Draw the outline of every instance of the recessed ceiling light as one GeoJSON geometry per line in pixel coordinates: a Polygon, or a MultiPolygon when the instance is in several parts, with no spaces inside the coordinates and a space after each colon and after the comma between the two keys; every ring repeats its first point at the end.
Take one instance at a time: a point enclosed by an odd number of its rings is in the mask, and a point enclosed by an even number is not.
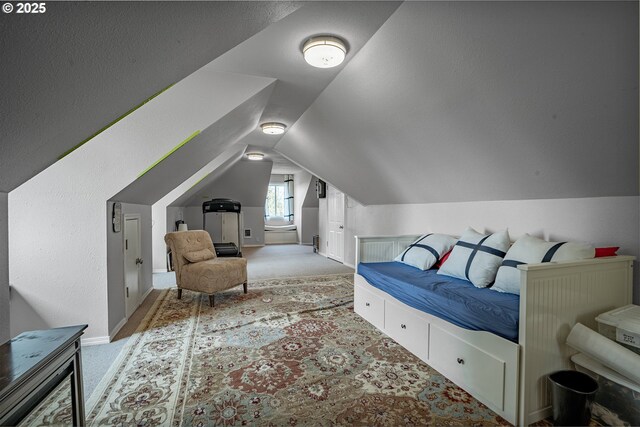
{"type": "Polygon", "coordinates": [[[271,135],[278,135],[284,133],[286,126],[285,124],[276,122],[271,122],[267,123],[263,123],[261,126],[263,133],[271,135]]]}
{"type": "Polygon", "coordinates": [[[339,65],[344,61],[347,50],[343,41],[338,38],[330,36],[320,36],[311,38],[304,44],[302,51],[306,62],[315,67],[322,68],[330,68],[339,65]]]}
{"type": "Polygon", "coordinates": [[[263,153],[255,152],[250,152],[252,153],[247,153],[246,156],[249,160],[255,160],[253,161],[261,160],[264,158],[264,154],[263,153]]]}

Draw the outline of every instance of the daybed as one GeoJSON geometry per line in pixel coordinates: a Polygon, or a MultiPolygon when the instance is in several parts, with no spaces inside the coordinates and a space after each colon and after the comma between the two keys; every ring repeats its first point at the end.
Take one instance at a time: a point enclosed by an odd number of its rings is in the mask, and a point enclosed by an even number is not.
{"type": "Polygon", "coordinates": [[[462,280],[435,275],[435,271],[422,271],[391,261],[419,236],[379,237],[356,237],[356,266],[354,294],[354,311],[510,422],[521,425],[528,425],[551,415],[550,398],[546,376],[553,371],[570,367],[570,356],[576,352],[564,343],[570,330],[577,321],[596,329],[595,317],[603,312],[632,302],[632,256],[621,256],[591,259],[569,262],[518,265],[521,282],[520,296],[500,293],[487,289],[477,289],[462,280]],[[421,282],[431,278],[443,282],[420,294],[421,282]],[[421,310],[426,308],[437,316],[421,310]]]}

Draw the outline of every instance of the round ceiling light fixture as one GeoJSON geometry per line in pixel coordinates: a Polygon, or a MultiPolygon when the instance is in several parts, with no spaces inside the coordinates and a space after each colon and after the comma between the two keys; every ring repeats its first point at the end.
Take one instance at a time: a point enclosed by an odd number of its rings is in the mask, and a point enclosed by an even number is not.
{"type": "Polygon", "coordinates": [[[264,154],[263,153],[255,152],[249,152],[251,153],[247,153],[246,156],[249,160],[253,160],[256,161],[261,160],[264,158],[264,154]]]}
{"type": "Polygon", "coordinates": [[[263,132],[263,133],[271,135],[278,135],[284,133],[286,126],[285,124],[277,122],[267,122],[269,123],[265,123],[261,124],[261,128],[263,132]]]}
{"type": "Polygon", "coordinates": [[[345,44],[341,39],[331,36],[320,36],[313,37],[306,41],[302,50],[305,61],[312,66],[320,68],[331,68],[339,65],[344,61],[347,51],[345,44]]]}

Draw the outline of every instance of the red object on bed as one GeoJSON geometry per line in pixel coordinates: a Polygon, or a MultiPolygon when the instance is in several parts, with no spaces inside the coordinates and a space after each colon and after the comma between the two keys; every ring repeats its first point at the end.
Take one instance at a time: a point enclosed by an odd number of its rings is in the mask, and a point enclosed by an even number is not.
{"type": "Polygon", "coordinates": [[[595,248],[595,258],[602,257],[616,256],[618,251],[619,247],[603,247],[601,248],[595,248]]]}

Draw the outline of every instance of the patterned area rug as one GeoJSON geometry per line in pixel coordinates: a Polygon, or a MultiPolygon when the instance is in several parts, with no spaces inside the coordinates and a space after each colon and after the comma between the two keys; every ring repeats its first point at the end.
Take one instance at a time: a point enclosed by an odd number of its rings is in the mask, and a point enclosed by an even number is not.
{"type": "MultiPolygon", "coordinates": [[[[164,291],[88,402],[87,418],[90,425],[172,425],[176,426],[295,425],[509,425],[505,421],[354,313],[352,276],[339,275],[256,281],[250,284],[248,294],[243,294],[240,288],[216,295],[216,307],[209,307],[206,295],[184,292],[182,300],[177,300],[176,288],[164,291]]],[[[46,419],[61,421],[60,417],[49,413],[46,419]]]]}

